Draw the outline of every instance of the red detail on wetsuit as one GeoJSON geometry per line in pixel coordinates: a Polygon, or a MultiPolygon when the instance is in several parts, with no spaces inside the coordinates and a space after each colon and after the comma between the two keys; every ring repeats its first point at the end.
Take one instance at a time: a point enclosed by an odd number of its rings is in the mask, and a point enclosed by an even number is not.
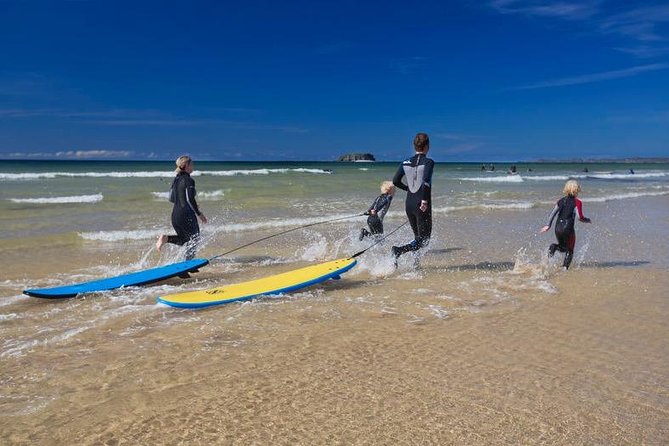
{"type": "Polygon", "coordinates": [[[576,209],[577,209],[579,220],[583,221],[585,218],[583,214],[582,207],[582,203],[580,199],[576,198],[575,199],[576,209]]]}

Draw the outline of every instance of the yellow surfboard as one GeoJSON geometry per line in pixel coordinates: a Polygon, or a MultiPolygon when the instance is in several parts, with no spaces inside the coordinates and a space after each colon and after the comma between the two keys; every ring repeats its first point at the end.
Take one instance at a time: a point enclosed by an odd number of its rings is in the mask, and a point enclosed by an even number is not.
{"type": "Polygon", "coordinates": [[[250,299],[262,295],[279,294],[292,291],[331,279],[339,279],[341,274],[354,267],[357,262],[354,258],[344,258],[302,268],[271,276],[250,281],[204,290],[180,293],[157,298],[157,301],[171,306],[186,308],[199,308],[250,299]]]}

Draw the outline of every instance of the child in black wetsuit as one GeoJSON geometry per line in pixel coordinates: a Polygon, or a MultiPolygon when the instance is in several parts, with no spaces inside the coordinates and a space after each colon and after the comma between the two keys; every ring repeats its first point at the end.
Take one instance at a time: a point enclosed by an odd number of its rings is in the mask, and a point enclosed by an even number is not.
{"type": "Polygon", "coordinates": [[[592,221],[583,215],[582,206],[582,202],[577,197],[581,189],[577,181],[573,180],[569,180],[565,185],[563,191],[566,195],[558,201],[551,213],[547,225],[541,228],[541,233],[548,232],[556,215],[557,219],[555,229],[555,233],[558,243],[551,244],[549,248],[549,256],[552,257],[556,250],[562,252],[566,253],[563,262],[563,268],[568,269],[572,261],[576,238],[574,225],[577,215],[581,222],[588,223],[592,221]]]}
{"type": "Polygon", "coordinates": [[[395,187],[391,181],[384,181],[381,185],[381,195],[378,196],[369,208],[364,214],[368,216],[367,222],[369,227],[369,232],[366,228],[362,228],[360,233],[359,240],[361,241],[366,237],[373,235],[380,235],[384,233],[383,223],[383,219],[389,208],[395,191],[395,187]]]}

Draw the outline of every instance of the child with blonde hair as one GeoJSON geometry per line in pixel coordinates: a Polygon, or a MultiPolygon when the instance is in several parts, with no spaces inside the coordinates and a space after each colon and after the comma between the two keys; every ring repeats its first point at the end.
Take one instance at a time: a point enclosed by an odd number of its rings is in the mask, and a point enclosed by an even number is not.
{"type": "Polygon", "coordinates": [[[361,241],[366,237],[372,235],[378,235],[383,234],[384,230],[383,225],[383,219],[389,208],[395,191],[395,187],[391,181],[383,181],[380,187],[381,193],[382,194],[377,197],[369,208],[363,215],[368,215],[367,221],[370,231],[362,227],[359,238],[361,241]]]}
{"type": "Polygon", "coordinates": [[[566,182],[563,191],[565,196],[559,200],[553,209],[549,217],[548,222],[540,231],[542,233],[547,232],[550,228],[554,219],[557,217],[555,228],[555,233],[558,243],[551,244],[549,248],[549,257],[553,256],[556,250],[562,252],[566,253],[563,262],[563,268],[568,269],[572,261],[576,238],[574,225],[577,215],[581,222],[587,223],[591,223],[591,220],[583,215],[582,206],[582,202],[577,197],[581,190],[579,183],[573,179],[566,182]]]}

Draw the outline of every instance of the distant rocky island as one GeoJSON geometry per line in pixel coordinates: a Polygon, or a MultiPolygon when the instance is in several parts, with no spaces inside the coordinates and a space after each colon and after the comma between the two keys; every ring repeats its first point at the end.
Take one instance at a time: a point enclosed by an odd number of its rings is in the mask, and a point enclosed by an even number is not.
{"type": "Polygon", "coordinates": [[[338,159],[338,161],[349,162],[369,161],[370,162],[376,161],[374,155],[370,153],[346,153],[348,154],[341,155],[338,159]]]}

